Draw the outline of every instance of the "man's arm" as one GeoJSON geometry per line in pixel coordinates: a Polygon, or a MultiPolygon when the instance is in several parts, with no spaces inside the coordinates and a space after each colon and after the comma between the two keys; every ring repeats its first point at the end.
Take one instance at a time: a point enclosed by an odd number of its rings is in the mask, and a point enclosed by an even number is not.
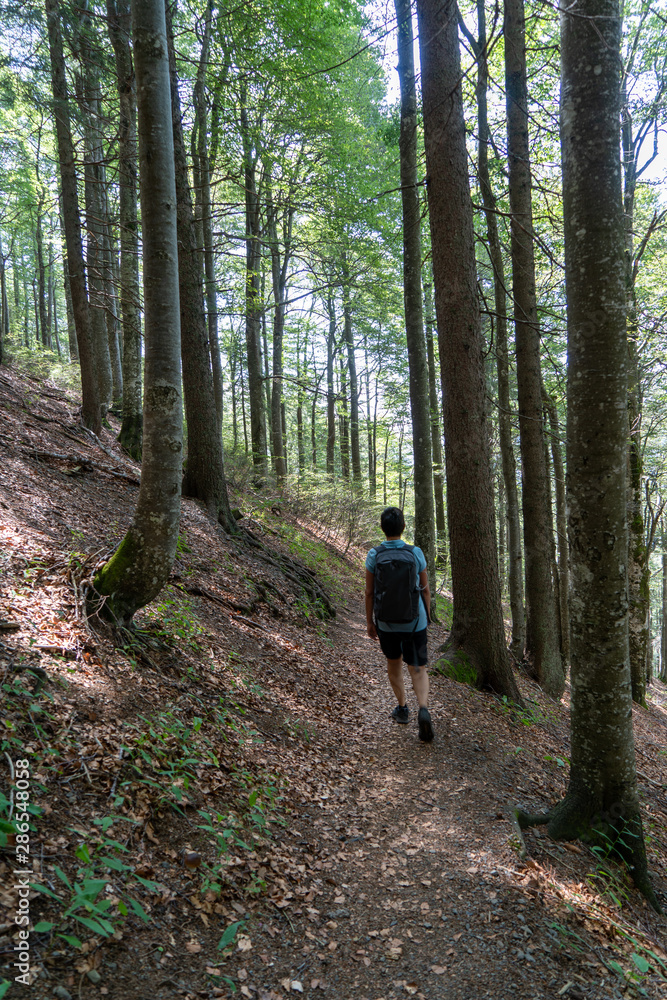
{"type": "Polygon", "coordinates": [[[431,619],[430,610],[431,596],[428,578],[427,569],[420,572],[419,579],[422,597],[426,608],[428,622],[430,623],[431,619]]]}
{"type": "Polygon", "coordinates": [[[367,569],[365,580],[365,603],[367,626],[367,633],[373,639],[378,640],[376,627],[373,621],[374,582],[374,574],[367,569]]]}

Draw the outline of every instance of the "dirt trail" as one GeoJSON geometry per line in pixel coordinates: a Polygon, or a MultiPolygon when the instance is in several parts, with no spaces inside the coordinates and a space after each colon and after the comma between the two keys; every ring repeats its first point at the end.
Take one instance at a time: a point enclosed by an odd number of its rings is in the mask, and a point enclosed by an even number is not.
{"type": "MultiPolygon", "coordinates": [[[[194,1000],[200,998],[363,1000],[448,1000],[667,997],[667,920],[652,913],[614,865],[602,865],[581,845],[555,845],[538,830],[526,835],[527,856],[521,861],[509,817],[516,802],[536,811],[561,797],[567,780],[568,706],[551,702],[524,676],[518,677],[527,705],[523,712],[446,678],[432,678],[431,712],[437,738],[428,746],[417,741],[415,697],[409,726],[392,723],[393,700],[379,646],[368,639],[362,614],[362,565],[325,546],[316,528],[290,515],[242,522],[269,546],[312,543],[321,570],[338,574],[338,618],[325,624],[306,614],[298,593],[289,591],[279,569],[224,538],[195,503],[183,502],[182,545],[163,609],[140,618],[150,644],[123,651],[114,637],[84,621],[74,583],[121,538],[136,501],[138,468],[119,454],[111,431],[98,443],[86,439],[67,395],[5,371],[0,380],[0,612],[13,629],[0,635],[0,665],[9,748],[22,744],[41,763],[35,875],[57,890],[56,864],[76,878],[82,842],[97,850],[99,820],[113,811],[109,799],[123,790],[112,834],[124,838],[130,871],[158,881],[158,897],[125,880],[151,914],[148,924],[131,915],[113,940],[90,937],[79,954],[48,932],[33,935],[33,983],[7,994],[32,1000],[194,1000]],[[201,825],[202,809],[220,810],[218,828],[229,815],[248,819],[248,790],[265,788],[272,778],[285,798],[275,800],[272,824],[254,842],[223,852],[201,825]],[[187,806],[179,811],[166,804],[183,756],[195,757],[187,806]],[[30,706],[37,699],[27,664],[42,665],[50,679],[44,726],[39,730],[30,706]],[[219,953],[220,934],[235,921],[243,922],[231,952],[219,953]],[[201,881],[207,868],[223,883],[220,893],[207,892],[201,881]],[[139,751],[149,721],[160,731],[143,758],[139,751]],[[202,869],[187,870],[183,852],[201,851],[202,869]],[[176,627],[180,639],[152,642],[176,627]],[[220,766],[209,763],[212,740],[220,766]]],[[[640,783],[655,889],[667,904],[664,761],[667,750],[667,688],[654,684],[648,710],[634,709],[640,783]]],[[[0,972],[13,976],[11,855],[0,851],[0,972]]],[[[56,905],[35,893],[34,919],[62,920],[56,905]]],[[[430,629],[431,653],[445,637],[442,627],[430,629]]],[[[234,497],[252,513],[253,496],[234,497]]]]}
{"type": "Polygon", "coordinates": [[[552,925],[558,914],[524,885],[516,853],[507,843],[512,831],[506,815],[520,784],[519,769],[494,731],[489,731],[487,699],[438,677],[432,683],[431,709],[437,736],[432,745],[417,741],[414,696],[410,697],[412,720],[408,726],[397,726],[389,717],[395,702],[384,674],[380,649],[367,638],[361,613],[346,613],[329,631],[359,670],[359,721],[348,723],[339,759],[348,766],[351,778],[338,793],[335,810],[304,809],[300,817],[302,836],[330,843],[323,895],[316,904],[322,916],[285,972],[306,987],[317,979],[337,998],[379,1000],[409,996],[470,1000],[477,997],[557,997],[568,983],[567,996],[617,997],[606,976],[594,975],[552,925]],[[363,683],[366,669],[375,683],[363,683]]]}

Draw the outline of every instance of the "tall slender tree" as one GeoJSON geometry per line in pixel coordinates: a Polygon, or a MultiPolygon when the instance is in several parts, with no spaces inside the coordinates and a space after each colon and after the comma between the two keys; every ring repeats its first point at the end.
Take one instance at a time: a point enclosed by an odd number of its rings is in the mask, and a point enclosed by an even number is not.
{"type": "Polygon", "coordinates": [[[170,80],[164,0],[132,0],[132,27],[137,85],[146,354],[145,358],[144,433],[141,482],[137,504],[130,527],[119,548],[94,578],[95,604],[105,616],[127,624],[137,610],[153,599],[167,582],[175,555],[179,529],[182,464],[182,425],[177,220],[170,80]]]}
{"type": "Polygon", "coordinates": [[[656,909],[660,909],[648,878],[635,764],[628,629],[627,528],[626,520],[627,372],[625,273],[620,158],[620,14],[617,0],[577,0],[561,12],[561,126],[568,338],[567,494],[571,571],[571,771],[566,797],[548,814],[533,818],[519,812],[520,823],[546,822],[554,839],[600,838],[629,862],[635,883],[656,909]]]}
{"type": "Polygon", "coordinates": [[[444,427],[454,615],[446,656],[471,665],[479,684],[520,701],[505,642],[496,546],[491,467],[487,423],[482,333],[477,289],[473,226],[462,99],[456,0],[418,0],[418,10],[429,209],[444,411],[444,427]]]}
{"type": "Polygon", "coordinates": [[[511,243],[522,478],[522,494],[527,615],[525,654],[532,672],[546,692],[557,698],[562,694],[565,682],[558,622],[558,612],[551,571],[551,556],[553,529],[549,518],[548,487],[541,389],[540,337],[536,298],[532,200],[532,181],[530,167],[524,0],[504,0],[505,69],[511,226],[511,243]]]}
{"type": "Polygon", "coordinates": [[[405,324],[408,355],[414,472],[415,542],[423,551],[427,564],[428,574],[435,594],[435,533],[431,425],[427,353],[424,333],[421,272],[421,219],[417,167],[417,101],[414,62],[411,0],[395,0],[398,40],[398,70],[401,93],[400,170],[403,217],[403,275],[405,324]]]}
{"type": "Polygon", "coordinates": [[[62,196],[61,203],[67,251],[67,264],[81,373],[82,393],[82,422],[97,435],[101,430],[100,396],[95,368],[83,249],[73,142],[71,132],[69,103],[60,18],[60,6],[56,0],[45,0],[49,45],[52,87],[62,196]]]}
{"type": "Polygon", "coordinates": [[[118,183],[119,189],[120,267],[120,290],[123,352],[122,359],[123,394],[121,428],[119,434],[119,443],[134,459],[140,459],[142,444],[141,336],[138,234],[136,176],[136,84],[130,44],[130,0],[107,0],[107,20],[110,39],[114,50],[117,85],[120,106],[118,183]]]}
{"type": "Polygon", "coordinates": [[[167,32],[169,51],[175,178],[177,202],[178,256],[182,367],[186,417],[188,430],[187,457],[183,485],[183,494],[202,500],[211,516],[230,532],[236,532],[236,523],[231,513],[223,462],[222,439],[219,433],[202,285],[203,274],[195,234],[195,224],[182,126],[181,111],[172,19],[174,6],[167,6],[167,32]]]}

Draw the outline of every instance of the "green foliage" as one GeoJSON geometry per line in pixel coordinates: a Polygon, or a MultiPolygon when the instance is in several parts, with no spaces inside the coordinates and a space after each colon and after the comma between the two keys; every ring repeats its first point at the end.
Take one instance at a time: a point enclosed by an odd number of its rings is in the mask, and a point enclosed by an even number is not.
{"type": "MultiPolygon", "coordinates": [[[[196,652],[200,652],[200,641],[204,631],[200,623],[196,602],[185,591],[169,583],[161,592],[159,598],[136,615],[135,620],[140,632],[155,636],[170,646],[185,644],[196,652]]],[[[179,536],[179,542],[182,546],[181,551],[190,551],[181,540],[184,536],[179,536]]]]}
{"type": "Polygon", "coordinates": [[[101,938],[112,938],[131,912],[147,923],[149,918],[144,907],[134,894],[128,891],[127,883],[136,883],[153,894],[160,891],[158,883],[137,875],[127,859],[129,849],[106,834],[114,821],[131,822],[125,817],[104,817],[94,821],[101,830],[94,840],[81,842],[76,849],[76,857],[81,863],[72,879],[60,867],[54,864],[53,871],[62,886],[59,893],[40,883],[33,884],[32,888],[59,904],[60,912],[57,921],[39,921],[34,930],[43,933],[52,931],[73,947],[81,947],[79,937],[66,932],[73,923],[101,938]],[[113,879],[113,898],[107,897],[107,890],[111,888],[113,879]],[[119,877],[124,887],[118,892],[119,877]]]}

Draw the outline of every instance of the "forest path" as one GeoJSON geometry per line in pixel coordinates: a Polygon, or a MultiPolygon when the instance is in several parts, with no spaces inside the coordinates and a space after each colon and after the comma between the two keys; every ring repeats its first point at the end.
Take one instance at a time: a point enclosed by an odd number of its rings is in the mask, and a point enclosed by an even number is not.
{"type": "MultiPolygon", "coordinates": [[[[31,986],[13,986],[7,995],[38,1000],[200,1000],[283,1000],[290,995],[325,1000],[445,1000],[636,997],[665,998],[667,921],[650,913],[622,871],[597,872],[594,855],[580,845],[555,845],[538,829],[525,835],[529,854],[522,862],[512,841],[511,807],[518,802],[534,811],[556,802],[567,786],[568,696],[558,706],[519,672],[526,709],[518,710],[446,677],[432,677],[431,708],[436,737],[431,745],[418,742],[413,693],[409,693],[413,719],[403,727],[390,719],[394,703],[379,645],[367,638],[363,608],[362,554],[322,540],[328,530],[278,506],[268,514],[252,493],[235,497],[248,512],[244,525],[277,551],[309,553],[337,605],[337,618],[322,623],[274,565],[257,560],[256,552],[225,539],[195,503],[183,501],[182,543],[169,592],[138,618],[151,643],[126,651],[104,630],[85,622],[74,599],[72,569],[88,567],[118,542],[134,510],[139,469],[118,452],[113,433],[105,429],[101,446],[81,432],[73,399],[7,370],[0,378],[0,613],[18,628],[0,636],[1,713],[13,748],[32,757],[42,814],[36,822],[35,872],[58,889],[55,865],[79,879],[81,842],[98,845],[100,819],[110,815],[114,790],[123,793],[122,813],[111,832],[128,845],[125,881],[102,865],[103,878],[149,908],[147,923],[129,915],[113,940],[89,937],[79,952],[49,933],[35,933],[31,986]],[[219,844],[201,824],[202,809],[217,810],[219,828],[238,821],[249,844],[219,844]],[[184,758],[195,758],[187,813],[166,806],[184,758]],[[42,667],[53,682],[38,696],[28,670],[20,668],[11,693],[6,680],[14,662],[42,667]],[[251,823],[249,794],[268,802],[265,825],[251,823]],[[157,880],[158,894],[134,885],[132,872],[157,880]],[[149,720],[154,730],[150,765],[141,752],[149,720]],[[239,934],[228,950],[219,951],[221,935],[232,926],[239,934]],[[41,731],[32,712],[33,700],[46,710],[41,731]],[[201,868],[183,863],[190,851],[201,852],[201,868]],[[206,890],[211,878],[222,880],[220,893],[206,890]],[[213,743],[221,766],[210,764],[213,743]],[[273,604],[280,587],[286,601],[273,604]]],[[[667,751],[667,687],[654,684],[648,709],[633,709],[640,784],[655,890],[667,900],[667,861],[664,762],[667,751]]],[[[0,851],[0,979],[12,977],[15,894],[11,890],[11,851],[0,851]]],[[[62,907],[34,894],[34,918],[63,921],[62,907]]],[[[445,636],[441,625],[428,630],[431,656],[445,636]]]]}
{"type": "Polygon", "coordinates": [[[486,697],[440,677],[432,680],[431,709],[436,735],[432,745],[418,742],[415,699],[410,691],[411,721],[406,727],[394,724],[390,716],[395,703],[378,645],[368,639],[361,610],[347,610],[328,630],[342,663],[355,663],[361,673],[357,720],[348,718],[338,757],[344,780],[334,793],[335,807],[304,807],[299,825],[304,838],[333,843],[322,866],[324,896],[314,903],[320,913],[292,959],[289,972],[284,964],[279,980],[286,988],[288,979],[310,995],[321,985],[338,1000],[389,1000],[407,996],[469,1000],[476,998],[620,997],[603,967],[590,955],[577,955],[570,940],[551,925],[559,919],[553,904],[541,900],[531,866],[525,867],[509,844],[511,829],[507,816],[527,772],[516,760],[523,748],[509,745],[499,734],[486,697]],[[370,669],[373,683],[364,683],[363,675],[370,669]]]}

